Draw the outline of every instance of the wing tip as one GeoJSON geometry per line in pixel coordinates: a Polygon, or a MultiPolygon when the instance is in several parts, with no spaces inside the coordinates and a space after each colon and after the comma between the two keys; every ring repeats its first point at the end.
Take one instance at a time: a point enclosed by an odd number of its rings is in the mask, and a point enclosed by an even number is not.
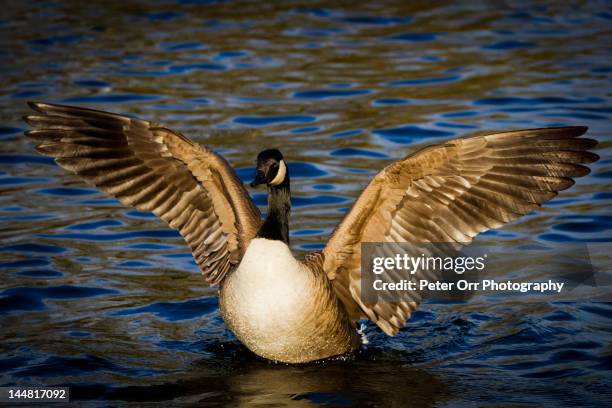
{"type": "Polygon", "coordinates": [[[35,147],[35,150],[40,154],[44,156],[51,157],[55,159],[57,159],[55,152],[55,151],[52,150],[53,146],[51,146],[47,143],[41,143],[35,147]]]}
{"type": "Polygon", "coordinates": [[[558,129],[565,129],[569,131],[574,135],[577,137],[584,135],[588,130],[588,126],[580,125],[576,126],[561,127],[558,129]]]}
{"type": "Polygon", "coordinates": [[[501,139],[518,137],[531,138],[536,138],[548,139],[559,138],[563,139],[568,138],[577,138],[585,134],[589,130],[588,126],[579,125],[577,126],[565,126],[551,127],[533,128],[521,129],[498,132],[489,133],[481,135],[475,135],[474,137],[482,136],[486,138],[496,139],[501,137],[501,139]]]}
{"type": "Polygon", "coordinates": [[[33,138],[35,137],[36,129],[32,129],[24,131],[24,135],[29,138],[33,138]]]}
{"type": "Polygon", "coordinates": [[[588,163],[588,164],[596,162],[601,158],[599,155],[593,152],[589,151],[584,151],[584,158],[583,163],[588,163]]]}
{"type": "Polygon", "coordinates": [[[392,337],[398,334],[400,328],[392,324],[388,321],[387,320],[379,319],[379,320],[375,322],[387,335],[392,337]]]}
{"type": "Polygon", "coordinates": [[[578,137],[583,135],[589,130],[588,126],[580,125],[574,126],[557,126],[541,128],[525,129],[525,131],[543,131],[558,132],[562,132],[566,133],[569,137],[578,137]]]}
{"type": "MultiPolygon", "coordinates": [[[[33,120],[34,119],[32,119],[34,115],[26,114],[28,115],[23,115],[21,118],[23,122],[32,127],[34,127],[33,120]]],[[[27,131],[23,133],[27,135],[28,131],[27,131]]]]}
{"type": "MultiPolygon", "coordinates": [[[[551,192],[555,194],[549,200],[545,200],[547,201],[551,200],[557,196],[560,191],[562,191],[566,190],[570,188],[576,184],[576,180],[575,180],[571,177],[562,177],[561,179],[565,182],[558,187],[556,190],[551,192]]],[[[543,203],[538,203],[538,206],[541,207],[543,203]]]]}
{"type": "MultiPolygon", "coordinates": [[[[41,118],[40,114],[45,115],[47,114],[45,107],[49,105],[45,103],[37,101],[26,101],[27,105],[36,113],[23,115],[21,118],[25,123],[33,128],[36,128],[36,118],[41,118]]],[[[29,136],[29,130],[23,133],[27,136],[29,136]]]]}
{"type": "Polygon", "coordinates": [[[44,102],[32,101],[26,101],[27,105],[33,110],[37,112],[44,113],[45,113],[45,106],[46,106],[50,105],[44,102]]]}
{"type": "MultiPolygon", "coordinates": [[[[107,118],[111,117],[115,119],[119,119],[125,116],[120,115],[113,113],[95,109],[85,107],[52,103],[35,101],[26,101],[27,105],[33,110],[44,115],[54,115],[72,117],[79,117],[91,115],[100,116],[107,118]]],[[[133,118],[125,117],[129,119],[135,119],[133,118]]]]}
{"type": "MultiPolygon", "coordinates": [[[[40,123],[42,121],[46,118],[47,115],[42,114],[38,113],[33,113],[35,114],[27,114],[22,116],[21,119],[28,125],[33,129],[39,129],[41,128],[40,123]]],[[[26,133],[28,132],[23,132],[26,133]]]]}

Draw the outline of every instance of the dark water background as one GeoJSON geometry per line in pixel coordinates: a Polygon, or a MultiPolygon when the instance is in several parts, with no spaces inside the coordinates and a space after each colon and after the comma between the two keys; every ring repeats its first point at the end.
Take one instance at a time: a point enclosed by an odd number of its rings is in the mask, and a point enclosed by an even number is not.
{"type": "MultiPolygon", "coordinates": [[[[599,139],[601,160],[593,166],[593,173],[540,210],[485,238],[502,246],[580,242],[604,246],[598,262],[610,266],[612,149],[610,133],[612,68],[612,8],[604,2],[512,2],[456,6],[398,1],[367,5],[353,1],[327,2],[104,2],[97,5],[73,1],[37,2],[4,1],[0,13],[0,288],[0,385],[70,385],[72,398],[90,406],[122,403],[290,406],[609,406],[612,402],[612,303],[592,301],[603,289],[591,286],[574,298],[531,302],[513,297],[477,298],[467,302],[428,301],[396,338],[385,337],[372,323],[366,327],[370,343],[355,359],[295,367],[271,364],[254,357],[227,331],[219,314],[214,290],[207,287],[181,238],[152,215],[125,208],[33,152],[33,143],[22,136],[26,100],[40,100],[95,107],[161,122],[224,154],[245,179],[251,176],[254,157],[263,147],[279,146],[291,163],[293,199],[292,240],[297,253],[320,248],[357,194],[378,169],[422,145],[469,133],[520,128],[578,124],[590,126],[589,136],[599,139]]],[[[257,191],[253,196],[260,206],[266,197],[257,191]]]]}

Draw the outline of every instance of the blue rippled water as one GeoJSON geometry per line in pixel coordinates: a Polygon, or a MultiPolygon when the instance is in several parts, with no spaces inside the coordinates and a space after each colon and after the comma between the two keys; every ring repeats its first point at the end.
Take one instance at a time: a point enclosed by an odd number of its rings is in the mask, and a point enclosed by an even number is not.
{"type": "MultiPolygon", "coordinates": [[[[467,134],[529,127],[585,125],[600,144],[593,172],[540,210],[483,237],[503,249],[563,243],[585,244],[604,279],[610,275],[612,144],[610,133],[612,68],[610,56],[612,10],[606,2],[577,4],[529,2],[502,5],[395,2],[374,3],[185,1],[171,2],[109,2],[103,7],[74,1],[4,2],[0,34],[0,208],[0,385],[70,385],[72,399],[88,406],[143,404],[227,406],[607,406],[612,404],[612,304],[603,285],[586,285],[569,297],[535,301],[510,296],[476,297],[467,301],[429,300],[423,304],[396,338],[387,337],[370,322],[364,327],[370,342],[353,359],[294,367],[268,363],[251,355],[223,325],[214,289],[207,287],[181,237],[152,215],[127,208],[62,170],[34,151],[33,143],[22,136],[28,99],[87,106],[157,121],[221,152],[236,168],[243,181],[252,178],[256,153],[266,147],[278,146],[288,159],[292,180],[292,242],[297,254],[322,248],[334,227],[376,171],[422,146],[467,134]]],[[[266,196],[253,191],[254,201],[264,209],[266,196]]]]}

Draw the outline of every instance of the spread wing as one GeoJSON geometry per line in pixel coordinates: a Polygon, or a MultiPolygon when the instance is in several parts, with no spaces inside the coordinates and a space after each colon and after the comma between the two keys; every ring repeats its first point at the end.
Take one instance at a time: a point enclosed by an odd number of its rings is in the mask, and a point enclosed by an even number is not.
{"type": "Polygon", "coordinates": [[[45,155],[52,156],[60,166],[77,174],[87,181],[126,204],[143,211],[153,212],[181,234],[190,246],[194,256],[208,282],[212,284],[218,283],[237,266],[249,242],[255,235],[260,223],[260,213],[232,168],[223,157],[191,141],[184,136],[155,123],[104,112],[87,109],[42,103],[28,103],[37,113],[23,118],[34,128],[25,134],[38,141],[37,151],[45,155]]]}
{"type": "Polygon", "coordinates": [[[390,336],[396,334],[416,307],[419,300],[399,302],[380,302],[365,304],[361,299],[360,243],[365,242],[457,243],[466,245],[480,232],[499,227],[532,211],[574,183],[572,178],[587,175],[590,170],[581,164],[597,161],[598,155],[587,151],[598,144],[594,139],[578,138],[586,132],[585,126],[524,130],[451,140],[443,144],[427,147],[388,166],[375,176],[336,229],[324,251],[324,268],[338,295],[353,319],[366,317],[373,321],[390,336]]]}

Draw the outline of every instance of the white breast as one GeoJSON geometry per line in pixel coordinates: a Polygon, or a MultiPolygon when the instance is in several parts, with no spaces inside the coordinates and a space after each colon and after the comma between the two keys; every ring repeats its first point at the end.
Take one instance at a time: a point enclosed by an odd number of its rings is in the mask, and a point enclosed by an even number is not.
{"type": "Polygon", "coordinates": [[[229,314],[236,331],[244,330],[265,333],[278,333],[284,329],[293,330],[297,318],[301,319],[304,312],[304,306],[312,301],[309,291],[312,275],[305,266],[295,259],[287,245],[281,241],[258,238],[252,240],[238,268],[229,278],[223,289],[229,301],[225,312],[229,314]]]}
{"type": "Polygon", "coordinates": [[[306,362],[348,352],[355,349],[359,343],[353,326],[339,307],[337,300],[322,280],[327,278],[312,271],[302,263],[295,259],[287,245],[280,241],[257,238],[252,240],[238,268],[227,277],[221,287],[220,294],[221,313],[229,327],[246,346],[255,353],[268,359],[289,362],[306,362]]]}

